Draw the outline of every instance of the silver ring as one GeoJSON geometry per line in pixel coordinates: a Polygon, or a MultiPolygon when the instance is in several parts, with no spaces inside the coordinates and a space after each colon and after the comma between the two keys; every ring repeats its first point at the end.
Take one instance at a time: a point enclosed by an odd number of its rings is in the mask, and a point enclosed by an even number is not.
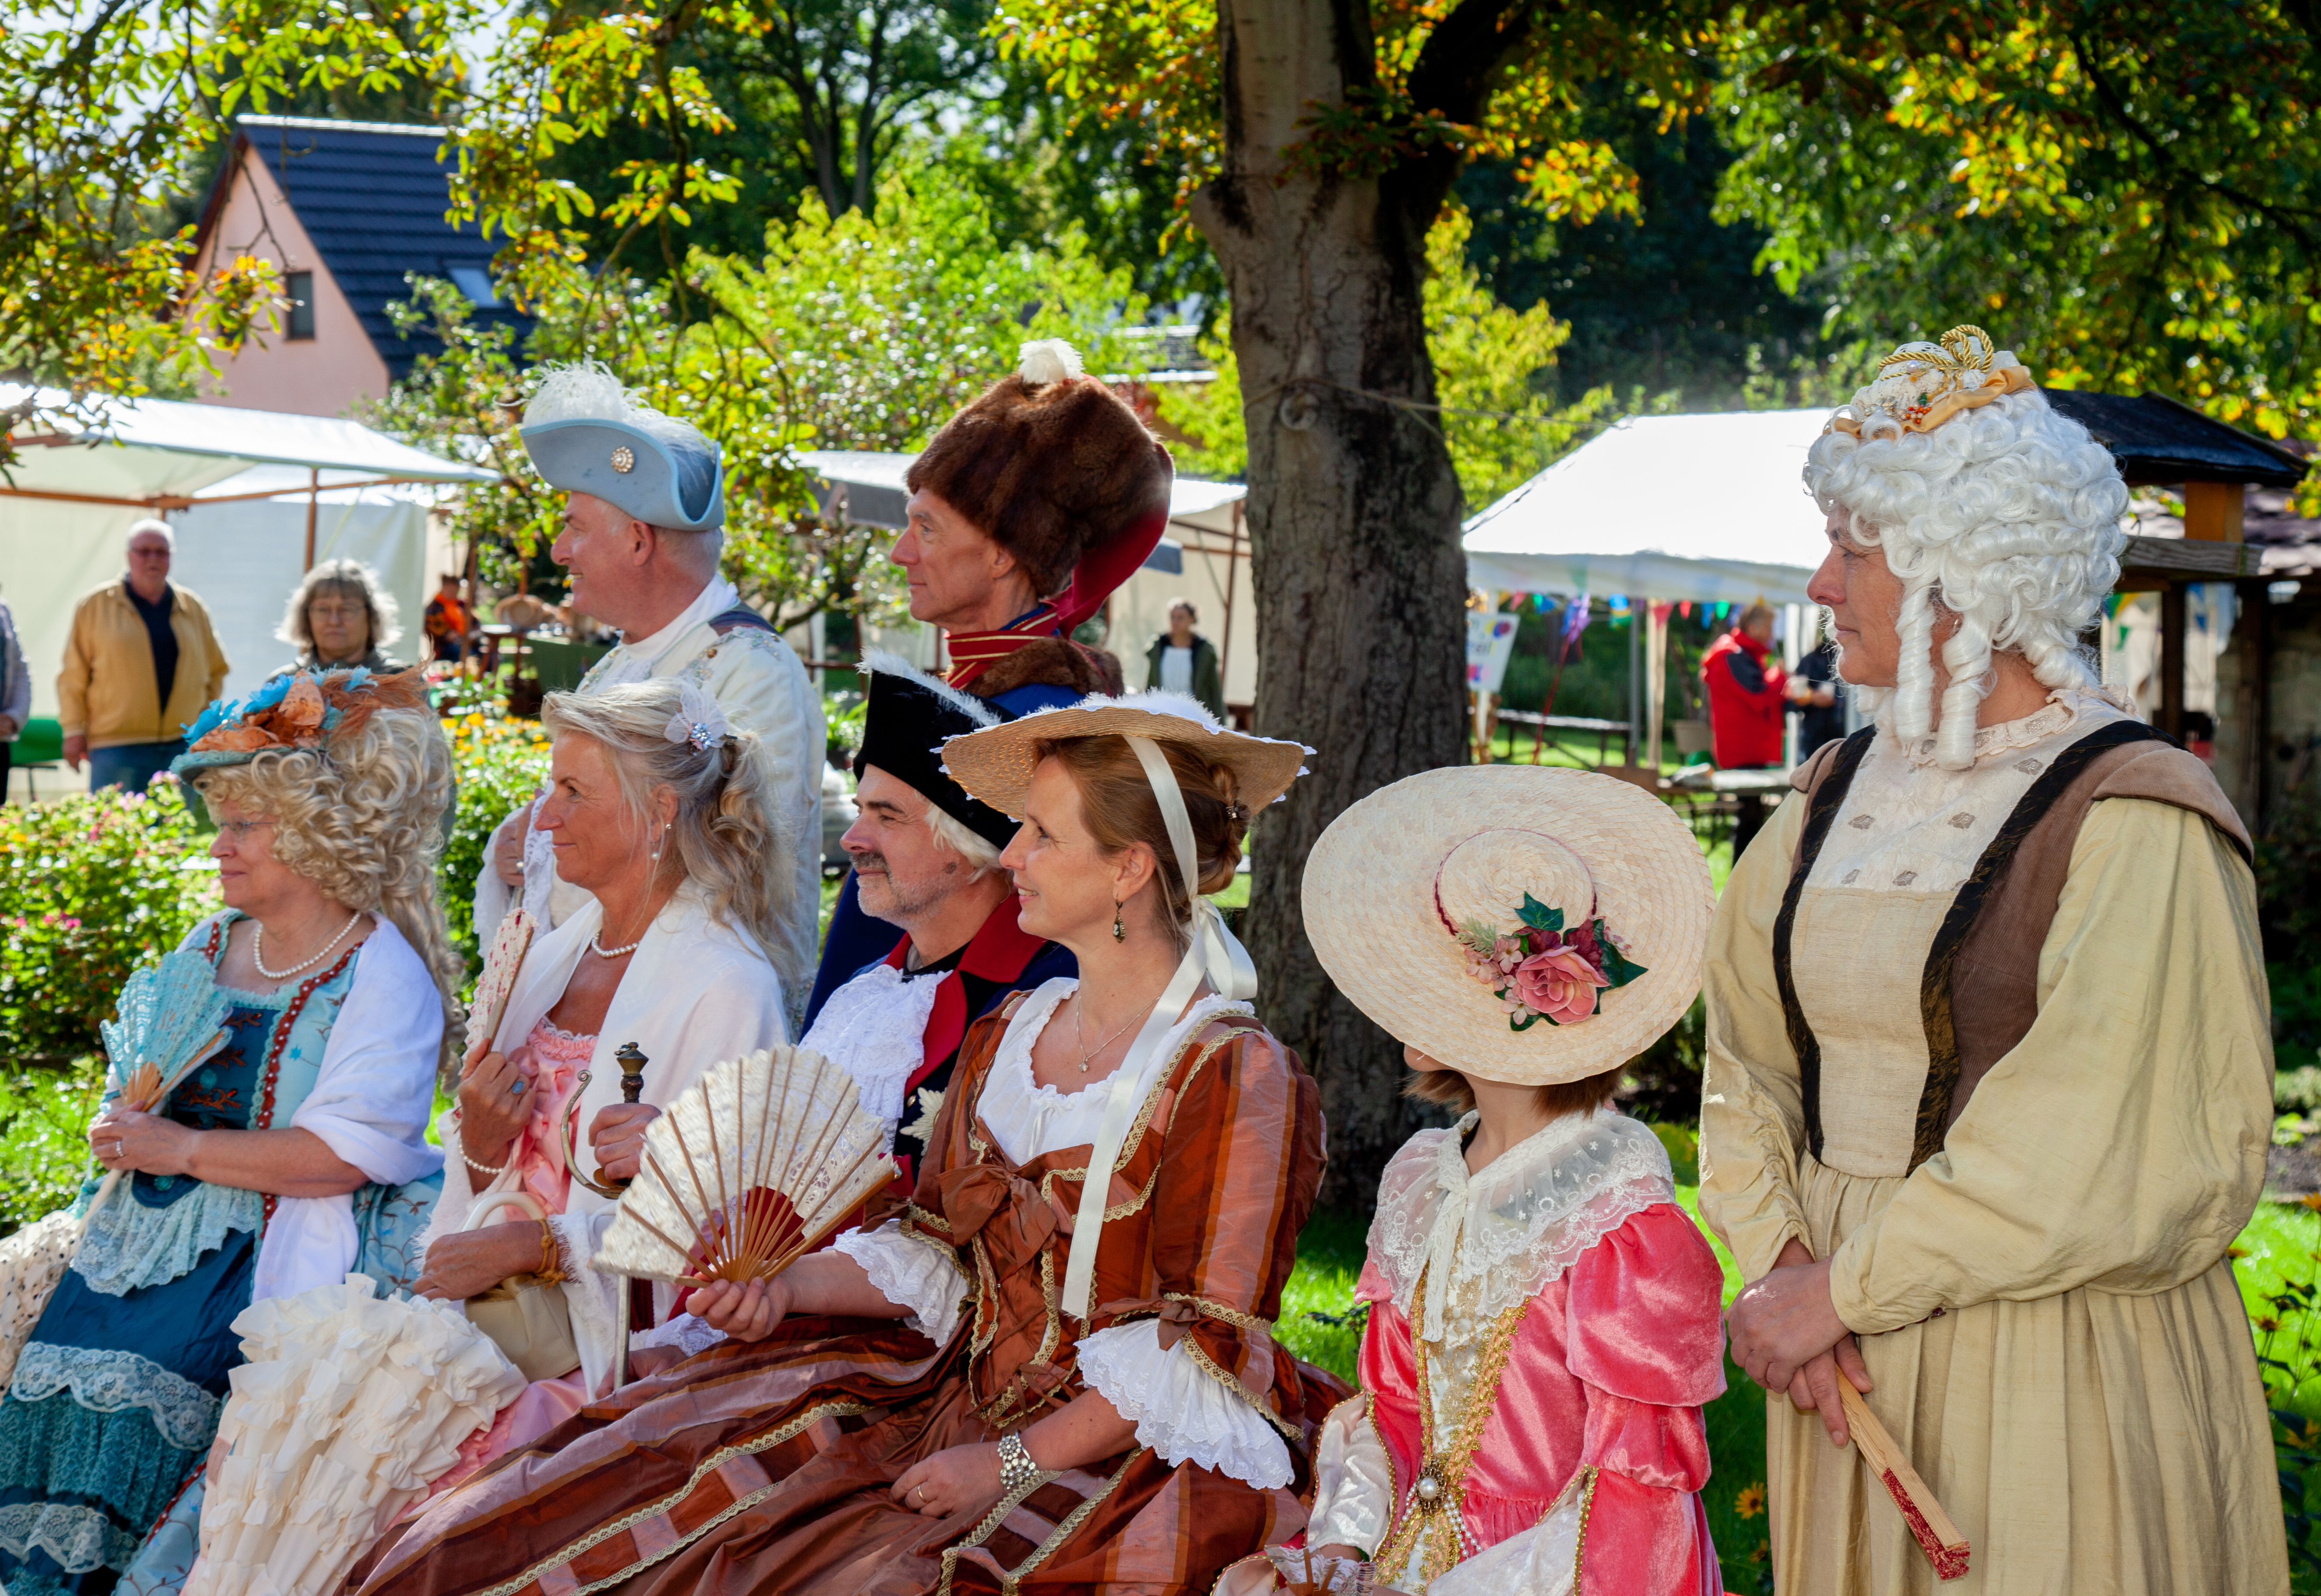
{"type": "Polygon", "coordinates": [[[527,1083],[520,1076],[514,1084],[511,1089],[513,1096],[519,1097],[526,1091],[527,1083]]]}

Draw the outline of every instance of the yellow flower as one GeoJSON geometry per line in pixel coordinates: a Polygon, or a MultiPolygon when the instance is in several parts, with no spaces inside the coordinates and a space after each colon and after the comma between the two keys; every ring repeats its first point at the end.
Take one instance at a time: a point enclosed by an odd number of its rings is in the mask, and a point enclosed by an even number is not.
{"type": "Polygon", "coordinates": [[[1765,1511],[1766,1499],[1766,1486],[1761,1483],[1752,1483],[1743,1489],[1735,1500],[1734,1510],[1737,1515],[1744,1519],[1760,1516],[1765,1511]]]}

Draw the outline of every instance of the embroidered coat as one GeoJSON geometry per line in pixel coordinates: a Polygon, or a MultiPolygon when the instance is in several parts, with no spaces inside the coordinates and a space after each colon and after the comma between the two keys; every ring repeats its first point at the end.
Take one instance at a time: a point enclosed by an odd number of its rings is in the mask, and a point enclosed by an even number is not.
{"type": "Polygon", "coordinates": [[[1083,1326],[1058,1305],[1087,1144],[1009,1161],[978,1111],[1012,1015],[991,1015],[970,1029],[899,1231],[933,1272],[967,1288],[942,1322],[798,1319],[760,1344],[725,1343],[599,1402],[441,1501],[360,1564],[350,1588],[408,1596],[514,1596],[585,1589],[662,1596],[924,1596],[936,1591],[1203,1593],[1233,1558],[1302,1528],[1311,1441],[1343,1385],[1283,1353],[1270,1332],[1324,1163],[1317,1092],[1302,1065],[1242,1012],[1194,1025],[1143,1101],[1118,1165],[1097,1264],[1094,1317],[1083,1326]],[[995,1440],[1086,1390],[1079,1348],[1105,1329],[1153,1322],[1224,1393],[1285,1443],[1288,1479],[1263,1489],[1191,1461],[1172,1465],[1149,1442],[948,1519],[926,1518],[893,1503],[887,1488],[917,1460],[955,1445],[995,1440]]]}

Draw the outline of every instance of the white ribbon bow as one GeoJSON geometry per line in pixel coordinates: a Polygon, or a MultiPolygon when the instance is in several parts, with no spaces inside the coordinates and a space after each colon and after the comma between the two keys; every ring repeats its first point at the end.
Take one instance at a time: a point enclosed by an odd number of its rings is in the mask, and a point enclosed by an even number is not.
{"type": "Polygon", "coordinates": [[[663,730],[666,739],[673,743],[689,743],[696,751],[708,751],[731,734],[731,727],[715,698],[689,679],[679,678],[680,709],[671,718],[663,730]]]}
{"type": "Polygon", "coordinates": [[[1093,1147],[1076,1215],[1062,1292],[1064,1309],[1084,1321],[1090,1317],[1094,1269],[1112,1177],[1132,1117],[1152,1086],[1150,1077],[1164,1066],[1160,1045],[1205,978],[1218,993],[1235,1002],[1254,997],[1257,979],[1250,956],[1230,931],[1215,904],[1198,893],[1198,864],[1189,819],[1174,771],[1151,739],[1129,735],[1125,739],[1142,765],[1161,812],[1193,911],[1192,941],[1172,978],[1142,1025],[1116,1075],[1093,1147]]]}

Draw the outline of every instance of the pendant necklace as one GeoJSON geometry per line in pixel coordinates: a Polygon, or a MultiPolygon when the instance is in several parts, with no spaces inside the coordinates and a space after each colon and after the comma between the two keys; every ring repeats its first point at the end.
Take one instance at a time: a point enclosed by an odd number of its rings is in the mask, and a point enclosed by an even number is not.
{"type": "Polygon", "coordinates": [[[281,970],[270,969],[262,959],[265,928],[262,922],[258,923],[251,948],[252,963],[263,977],[279,983],[317,964],[334,948],[360,921],[363,911],[358,909],[350,917],[345,926],[312,957],[281,970]]]}
{"type": "Polygon", "coordinates": [[[1092,1050],[1085,1045],[1084,1020],[1085,1001],[1075,1005],[1075,1023],[1076,1038],[1079,1049],[1079,1071],[1084,1075],[1088,1073],[1093,1056],[1101,1053],[1142,1016],[1133,1016],[1106,1037],[1092,1050]]]}

